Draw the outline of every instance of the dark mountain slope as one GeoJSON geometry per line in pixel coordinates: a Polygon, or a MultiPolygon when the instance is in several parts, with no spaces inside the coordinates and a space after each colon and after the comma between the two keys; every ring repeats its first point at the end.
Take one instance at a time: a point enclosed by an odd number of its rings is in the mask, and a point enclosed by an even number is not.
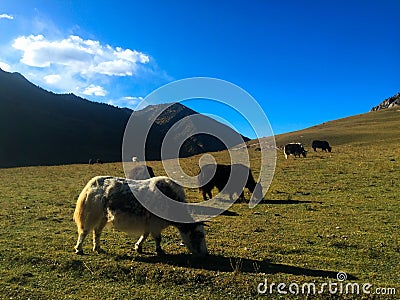
{"type": "MultiPolygon", "coordinates": [[[[0,167],[8,167],[38,165],[49,165],[75,163],[85,163],[91,158],[95,159],[99,158],[104,161],[122,161],[122,143],[124,131],[132,110],[125,108],[120,108],[101,103],[92,102],[72,94],[55,94],[36,86],[17,73],[10,73],[0,70],[0,167]]],[[[159,159],[162,140],[165,134],[173,125],[176,121],[198,113],[180,104],[174,104],[167,109],[155,120],[147,140],[146,149],[146,159],[159,159]]],[[[184,157],[204,152],[223,150],[226,146],[204,133],[190,138],[182,146],[179,155],[184,157]]],[[[134,117],[138,119],[144,127],[153,117],[169,105],[154,105],[134,113],[134,117]]],[[[230,128],[210,118],[203,116],[205,123],[217,128],[221,128],[226,135],[233,136],[228,146],[239,142],[239,135],[230,128]]],[[[186,120],[177,127],[176,135],[188,136],[197,130],[198,124],[193,124],[190,120],[186,120]]]]}
{"type": "Polygon", "coordinates": [[[55,94],[44,90],[32,84],[21,75],[17,73],[8,73],[0,70],[0,138],[2,142],[0,148],[0,167],[35,165],[62,164],[76,162],[87,162],[89,158],[99,158],[114,161],[120,159],[120,147],[125,124],[130,115],[118,108],[109,105],[92,102],[71,94],[55,94]]]}
{"type": "MultiPolygon", "coordinates": [[[[179,152],[179,157],[186,157],[200,153],[224,150],[250,139],[240,135],[229,127],[206,116],[199,114],[183,105],[178,103],[173,104],[151,105],[142,110],[133,112],[133,116],[135,119],[135,124],[139,123],[144,127],[150,127],[150,129],[146,144],[146,160],[157,160],[161,159],[161,145],[167,132],[173,137],[172,147],[182,143],[179,152]],[[214,137],[211,133],[224,138],[226,145],[216,137],[214,137]],[[210,134],[203,133],[208,131],[210,134]]],[[[133,156],[143,157],[141,151],[141,145],[133,143],[128,157],[133,156]]],[[[176,151],[170,148],[166,148],[167,155],[163,158],[174,158],[176,151]]]]}

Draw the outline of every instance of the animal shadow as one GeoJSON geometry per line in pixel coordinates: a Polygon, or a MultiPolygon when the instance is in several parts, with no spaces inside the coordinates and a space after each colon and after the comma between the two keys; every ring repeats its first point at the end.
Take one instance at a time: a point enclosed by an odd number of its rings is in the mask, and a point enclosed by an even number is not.
{"type": "Polygon", "coordinates": [[[280,200],[262,199],[259,204],[270,204],[275,205],[294,204],[306,204],[313,203],[322,204],[324,203],[320,201],[310,200],[294,200],[290,199],[286,200],[280,200]]]}
{"type": "MultiPolygon", "coordinates": [[[[333,271],[300,267],[282,264],[273,263],[268,260],[257,260],[245,258],[231,257],[226,257],[218,255],[214,255],[210,254],[205,257],[196,257],[186,254],[182,254],[174,255],[168,254],[162,257],[154,256],[136,256],[132,260],[149,263],[163,263],[168,265],[213,271],[228,272],[235,272],[252,273],[256,274],[258,273],[273,274],[282,273],[300,276],[305,276],[329,278],[336,279],[339,271],[333,271]]],[[[355,280],[358,278],[347,273],[347,280],[355,280]]]]}
{"type": "Polygon", "coordinates": [[[236,216],[240,215],[238,213],[223,209],[216,207],[205,206],[203,205],[198,204],[194,205],[189,205],[191,213],[193,214],[205,216],[214,216],[222,214],[222,215],[229,216],[236,216]]]}

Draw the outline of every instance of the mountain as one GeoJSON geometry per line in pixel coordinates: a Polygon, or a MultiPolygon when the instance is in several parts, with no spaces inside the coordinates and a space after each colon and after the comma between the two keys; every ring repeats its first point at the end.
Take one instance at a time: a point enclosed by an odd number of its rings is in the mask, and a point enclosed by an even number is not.
{"type": "Polygon", "coordinates": [[[129,117],[127,112],[119,108],[104,104],[89,101],[71,94],[54,94],[38,87],[31,83],[18,73],[8,73],[0,70],[0,138],[2,142],[0,148],[0,167],[6,167],[36,165],[46,165],[88,162],[89,158],[117,161],[120,157],[120,149],[125,125],[129,117]]]}
{"type": "MultiPolygon", "coordinates": [[[[175,147],[179,147],[179,157],[188,157],[199,153],[219,151],[232,147],[243,142],[250,141],[247,137],[242,136],[229,127],[206,116],[200,114],[179,103],[172,104],[150,105],[142,110],[133,112],[134,127],[132,130],[134,135],[139,130],[138,126],[144,129],[150,128],[146,143],[146,151],[145,156],[146,160],[161,160],[161,148],[162,142],[166,153],[162,159],[168,159],[177,157],[175,147]],[[171,143],[167,143],[163,140],[167,133],[172,137],[171,143]],[[218,137],[223,138],[223,142],[218,137]],[[154,151],[149,150],[154,149],[154,151]]],[[[135,141],[135,135],[132,140],[133,142],[129,151],[128,158],[134,156],[143,157],[142,144],[135,141]]]]}
{"type": "Polygon", "coordinates": [[[397,93],[397,94],[393,96],[386,99],[377,106],[373,107],[371,110],[371,111],[375,111],[380,110],[397,106],[400,106],[400,93],[397,93]]]}
{"type": "MultiPolygon", "coordinates": [[[[102,103],[93,102],[71,94],[56,94],[45,90],[31,83],[19,73],[11,73],[0,70],[0,167],[9,167],[39,165],[50,165],[76,163],[86,163],[91,159],[100,159],[107,162],[116,161],[121,161],[123,135],[132,110],[125,108],[120,108],[102,103]]],[[[161,142],[165,134],[173,125],[177,121],[187,116],[198,113],[180,104],[174,104],[161,114],[152,125],[146,147],[146,159],[159,159],[161,142]]],[[[227,148],[208,135],[200,134],[189,139],[183,144],[179,155],[188,156],[204,152],[222,150],[227,148]]],[[[141,111],[134,112],[134,116],[138,118],[143,126],[156,114],[160,113],[166,105],[148,106],[141,111]]],[[[206,116],[202,116],[208,123],[224,129],[229,136],[233,136],[232,143],[236,142],[239,134],[230,128],[206,116]]],[[[196,125],[187,120],[181,122],[179,126],[179,134],[183,135],[197,130],[196,125]]]]}

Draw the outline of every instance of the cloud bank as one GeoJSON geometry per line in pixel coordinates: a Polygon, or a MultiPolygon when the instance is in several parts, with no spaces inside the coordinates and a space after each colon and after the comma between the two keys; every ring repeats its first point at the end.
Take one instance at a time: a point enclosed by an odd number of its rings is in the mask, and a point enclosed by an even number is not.
{"type": "Polygon", "coordinates": [[[78,36],[71,35],[67,38],[59,40],[48,40],[42,35],[31,35],[27,36],[20,36],[14,40],[12,47],[23,52],[20,62],[31,67],[46,68],[54,66],[62,66],[75,73],[79,74],[83,77],[89,77],[96,74],[100,74],[112,76],[131,76],[135,74],[138,64],[147,64],[150,60],[149,56],[141,52],[134,50],[118,47],[114,48],[109,45],[101,45],[99,41],[89,40],[85,40],[78,36]]]}
{"type": "MultiPolygon", "coordinates": [[[[99,97],[104,97],[110,93],[107,90],[107,86],[112,88],[114,78],[130,77],[134,76],[138,78],[141,71],[147,72],[145,68],[149,69],[151,60],[149,55],[139,51],[120,47],[113,47],[107,44],[103,44],[99,41],[88,39],[84,39],[76,35],[71,35],[66,38],[56,39],[51,40],[42,35],[21,35],[13,40],[12,49],[21,51],[18,57],[19,62],[36,81],[40,81],[39,83],[62,92],[72,92],[81,95],[99,97]]],[[[3,65],[9,69],[9,65],[3,65]]]]}

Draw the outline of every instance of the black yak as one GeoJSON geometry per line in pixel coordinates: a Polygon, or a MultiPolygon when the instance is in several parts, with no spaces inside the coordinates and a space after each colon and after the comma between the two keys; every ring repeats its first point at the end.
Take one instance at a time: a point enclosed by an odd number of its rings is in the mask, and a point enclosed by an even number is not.
{"type": "Polygon", "coordinates": [[[208,164],[201,167],[200,173],[198,176],[198,182],[199,190],[202,194],[205,201],[207,200],[207,195],[211,200],[212,196],[212,190],[215,186],[219,192],[223,191],[228,194],[231,200],[233,200],[233,195],[236,193],[238,197],[239,201],[245,201],[243,190],[246,186],[253,194],[252,196],[256,199],[262,199],[263,195],[262,192],[262,188],[260,184],[255,182],[250,169],[242,164],[227,165],[217,164],[218,165],[208,164]],[[244,182],[244,186],[240,185],[244,178],[248,178],[244,182]],[[233,174],[233,178],[229,177],[233,174]]]}

